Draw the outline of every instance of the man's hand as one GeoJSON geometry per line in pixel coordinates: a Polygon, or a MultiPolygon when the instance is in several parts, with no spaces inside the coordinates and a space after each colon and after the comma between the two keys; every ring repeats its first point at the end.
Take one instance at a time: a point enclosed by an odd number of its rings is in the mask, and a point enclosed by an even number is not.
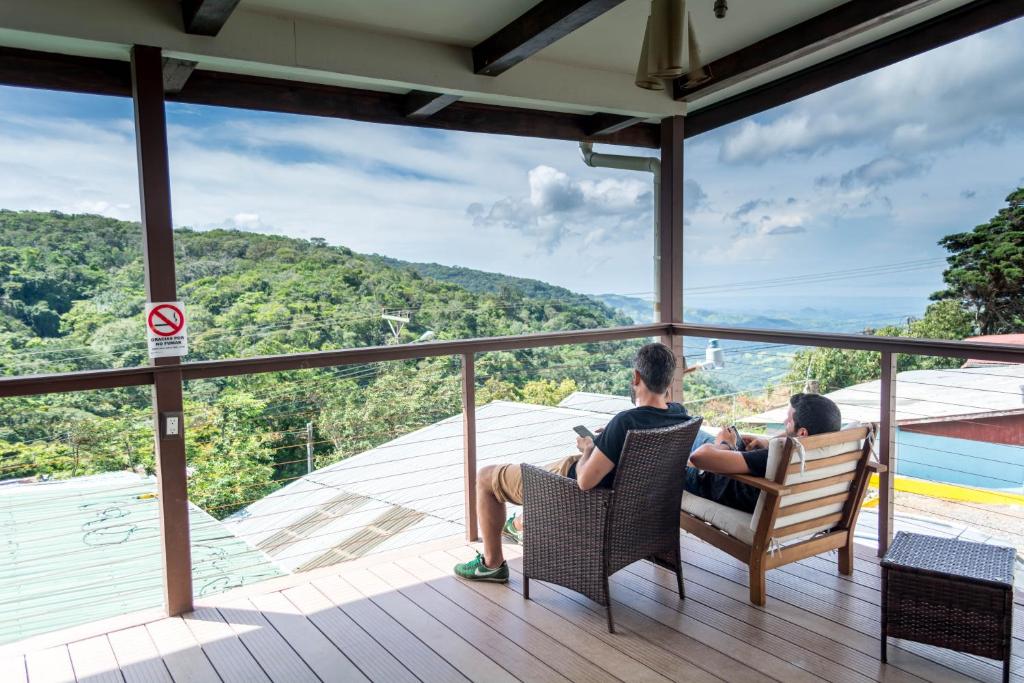
{"type": "Polygon", "coordinates": [[[769,447],[769,443],[766,438],[753,435],[744,435],[743,440],[745,444],[745,450],[760,449],[764,449],[769,447]]]}
{"type": "Polygon", "coordinates": [[[734,449],[736,445],[735,435],[730,427],[722,427],[720,430],[716,438],[716,444],[720,444],[725,443],[729,445],[729,447],[734,449]]]}
{"type": "Polygon", "coordinates": [[[587,436],[577,436],[576,442],[579,452],[584,456],[588,456],[593,450],[595,446],[592,438],[587,436]]]}

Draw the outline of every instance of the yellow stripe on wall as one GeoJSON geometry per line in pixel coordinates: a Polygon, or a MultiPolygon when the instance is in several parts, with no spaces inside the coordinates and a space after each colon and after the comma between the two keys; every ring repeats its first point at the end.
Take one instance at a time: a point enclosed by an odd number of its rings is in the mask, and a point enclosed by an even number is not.
{"type": "MultiPolygon", "coordinates": [[[[1015,505],[1024,506],[1024,495],[924,480],[896,475],[893,487],[898,491],[936,498],[957,501],[993,505],[1015,505]]],[[[879,475],[875,474],[871,476],[870,485],[875,488],[879,488],[879,475]]],[[[877,497],[865,501],[864,507],[877,507],[878,501],[877,497]]]]}

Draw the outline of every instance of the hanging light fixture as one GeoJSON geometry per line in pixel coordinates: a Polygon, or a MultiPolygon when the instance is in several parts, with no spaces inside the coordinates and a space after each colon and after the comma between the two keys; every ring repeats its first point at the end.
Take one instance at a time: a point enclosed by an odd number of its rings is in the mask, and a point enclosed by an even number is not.
{"type": "Polygon", "coordinates": [[[652,0],[650,20],[650,33],[647,66],[648,76],[665,79],[678,77],[684,73],[684,30],[686,18],[686,0],[652,0]]]}
{"type": "Polygon", "coordinates": [[[635,77],[635,84],[639,87],[650,90],[664,90],[664,83],[659,79],[650,76],[648,72],[648,60],[651,25],[651,16],[649,15],[646,24],[642,46],[642,49],[635,77]]]}
{"type": "Polygon", "coordinates": [[[689,70],[687,74],[687,79],[684,87],[693,87],[711,78],[710,70],[704,66],[701,59],[692,17],[688,13],[687,17],[688,31],[688,64],[689,70]]]}

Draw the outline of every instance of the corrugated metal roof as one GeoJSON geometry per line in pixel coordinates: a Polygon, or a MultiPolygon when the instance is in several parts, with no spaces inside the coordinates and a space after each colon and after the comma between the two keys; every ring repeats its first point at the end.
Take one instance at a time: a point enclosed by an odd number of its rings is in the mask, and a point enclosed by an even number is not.
{"type": "Polygon", "coordinates": [[[572,393],[560,402],[559,406],[615,415],[620,412],[635,407],[628,396],[617,396],[605,394],[578,391],[572,393]]]}
{"type": "MultiPolygon", "coordinates": [[[[0,643],[161,605],[163,601],[163,587],[158,508],[154,478],[121,472],[43,482],[22,482],[0,486],[0,643]]],[[[224,529],[223,525],[194,505],[189,505],[195,594],[206,595],[282,574],[262,555],[224,529]]]]}
{"type": "MultiPolygon", "coordinates": [[[[1017,345],[1024,346],[1024,334],[999,334],[995,335],[985,335],[966,338],[964,341],[995,344],[1017,345]]],[[[967,368],[992,365],[1007,365],[1007,363],[1002,361],[993,361],[977,359],[968,359],[962,367],[967,368]]]]}
{"type": "MultiPolygon", "coordinates": [[[[1019,364],[943,370],[917,370],[897,373],[896,423],[905,424],[1024,413],[1024,370],[1019,364]]],[[[839,405],[845,421],[876,422],[880,419],[880,380],[875,380],[825,394],[839,405]]],[[[743,419],[742,422],[757,424],[783,424],[789,407],[784,406],[743,419]]]]}
{"type": "MultiPolygon", "coordinates": [[[[233,533],[266,552],[281,569],[294,571],[464,533],[462,418],[459,414],[307,475],[258,501],[223,522],[233,533]],[[367,537],[367,526],[376,529],[367,537]]],[[[606,424],[610,416],[600,412],[499,401],[477,408],[477,466],[506,462],[544,464],[576,452],[573,426],[582,424],[593,430],[606,424]]]]}

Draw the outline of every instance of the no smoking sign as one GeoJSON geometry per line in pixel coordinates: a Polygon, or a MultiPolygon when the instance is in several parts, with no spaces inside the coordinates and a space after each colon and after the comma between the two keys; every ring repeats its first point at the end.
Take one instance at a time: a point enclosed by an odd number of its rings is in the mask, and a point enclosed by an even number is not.
{"type": "Polygon", "coordinates": [[[187,322],[183,302],[151,302],[147,304],[146,317],[146,331],[150,358],[174,356],[182,356],[187,354],[187,322]]]}

